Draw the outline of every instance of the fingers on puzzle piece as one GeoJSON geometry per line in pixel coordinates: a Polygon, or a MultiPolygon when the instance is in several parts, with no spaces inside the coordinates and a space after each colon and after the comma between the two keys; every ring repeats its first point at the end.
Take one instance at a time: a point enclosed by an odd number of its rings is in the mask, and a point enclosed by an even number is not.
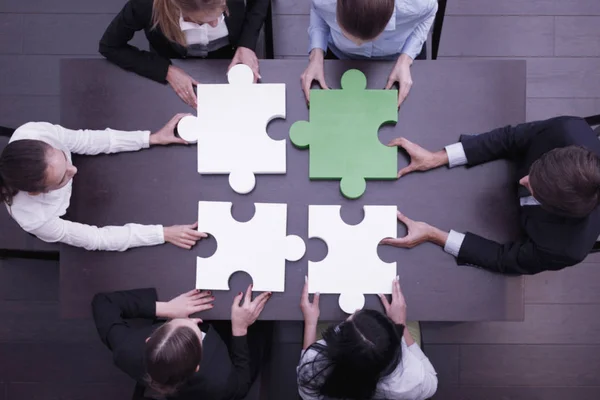
{"type": "Polygon", "coordinates": [[[347,90],[365,90],[367,86],[367,80],[365,75],[361,71],[354,69],[352,69],[347,71],[342,75],[341,82],[342,89],[347,90]]]}
{"type": "Polygon", "coordinates": [[[357,310],[363,309],[365,302],[365,298],[363,294],[357,293],[342,293],[339,297],[339,305],[342,310],[343,311],[348,314],[353,314],[357,310]]]}
{"type": "Polygon", "coordinates": [[[229,182],[230,186],[236,193],[241,194],[248,194],[254,189],[256,181],[255,175],[250,171],[232,171],[229,176],[229,182]]]}
{"type": "Polygon", "coordinates": [[[200,132],[200,124],[197,117],[193,116],[185,116],[178,122],[177,127],[177,132],[180,138],[181,138],[189,143],[196,143],[198,140],[200,132]]]}
{"type": "Polygon", "coordinates": [[[229,84],[243,85],[246,84],[254,84],[254,74],[251,68],[244,64],[237,64],[230,69],[227,75],[229,84]]]}
{"type": "Polygon", "coordinates": [[[363,195],[366,189],[366,180],[361,177],[345,177],[341,179],[340,185],[340,189],[343,195],[350,199],[356,199],[363,195]]]}
{"type": "Polygon", "coordinates": [[[296,235],[290,235],[286,237],[286,260],[294,262],[300,260],[304,255],[306,251],[306,247],[303,239],[296,235]]]}
{"type": "Polygon", "coordinates": [[[291,126],[289,136],[290,134],[290,139],[295,146],[301,148],[307,148],[311,141],[311,134],[312,130],[308,121],[297,121],[291,126]]]}

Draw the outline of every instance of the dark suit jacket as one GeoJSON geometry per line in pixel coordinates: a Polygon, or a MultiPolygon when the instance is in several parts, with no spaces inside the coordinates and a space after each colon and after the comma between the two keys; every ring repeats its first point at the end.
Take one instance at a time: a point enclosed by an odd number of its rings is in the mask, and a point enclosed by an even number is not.
{"type": "MultiPolygon", "coordinates": [[[[93,314],[97,330],[103,343],[112,351],[115,365],[139,383],[144,384],[145,372],[143,356],[146,339],[165,322],[156,320],[155,307],[157,296],[155,289],[141,289],[128,291],[97,294],[92,301],[93,314]]],[[[240,337],[232,337],[230,355],[225,344],[218,334],[208,324],[201,328],[207,332],[203,342],[203,353],[199,370],[179,392],[175,399],[205,399],[226,400],[241,399],[245,397],[251,386],[250,357],[246,336],[240,337]]]]}
{"type": "MultiPolygon", "coordinates": [[[[158,27],[152,30],[152,20],[153,0],[130,0],[113,20],[106,30],[100,42],[99,50],[107,59],[123,68],[162,83],[166,82],[167,71],[172,58],[185,58],[187,54],[187,49],[179,44],[169,41],[158,27]],[[142,51],[129,44],[136,31],[144,30],[147,38],[154,52],[142,51]]],[[[229,43],[233,48],[244,47],[255,49],[260,30],[265,20],[270,0],[247,0],[247,4],[242,0],[227,0],[229,14],[225,20],[229,33],[229,43]]]]}
{"type": "MultiPolygon", "coordinates": [[[[458,255],[458,263],[477,265],[489,270],[502,273],[533,274],[548,270],[558,270],[581,262],[591,250],[600,234],[600,211],[598,207],[586,218],[573,218],[560,216],[546,211],[540,206],[525,206],[520,208],[521,237],[513,243],[500,244],[468,232],[458,255]]],[[[575,145],[582,146],[600,156],[600,142],[592,129],[583,119],[575,117],[561,117],[548,120],[523,124],[513,127],[509,126],[476,136],[461,136],[460,140],[463,144],[469,167],[498,159],[504,158],[512,160],[516,165],[517,181],[528,174],[532,163],[552,149],[575,145]]],[[[519,192],[520,196],[530,195],[525,188],[520,187],[519,192]]]]}

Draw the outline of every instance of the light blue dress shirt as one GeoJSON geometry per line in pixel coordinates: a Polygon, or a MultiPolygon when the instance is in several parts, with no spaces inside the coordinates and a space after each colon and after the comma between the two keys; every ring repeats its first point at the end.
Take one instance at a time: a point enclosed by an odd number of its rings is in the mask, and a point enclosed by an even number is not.
{"type": "Polygon", "coordinates": [[[310,15],[309,36],[309,52],[315,48],[320,48],[326,52],[328,47],[339,59],[360,58],[395,59],[401,54],[406,54],[414,59],[420,52],[435,18],[438,6],[437,0],[396,0],[394,12],[383,33],[374,40],[358,46],[344,36],[337,22],[336,13],[336,0],[312,0],[310,15]]]}

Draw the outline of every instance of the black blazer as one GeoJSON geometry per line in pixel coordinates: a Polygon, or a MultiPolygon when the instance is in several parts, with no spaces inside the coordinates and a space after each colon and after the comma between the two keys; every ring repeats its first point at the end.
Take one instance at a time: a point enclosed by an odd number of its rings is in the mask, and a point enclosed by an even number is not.
{"type": "MultiPolygon", "coordinates": [[[[97,330],[103,343],[112,351],[115,365],[139,383],[144,384],[145,373],[143,357],[145,341],[165,321],[158,321],[155,314],[157,297],[156,289],[140,289],[128,291],[96,294],[92,303],[93,314],[97,330]]],[[[241,399],[245,397],[251,386],[250,355],[246,336],[240,337],[232,337],[230,354],[224,342],[215,330],[209,324],[204,324],[201,329],[207,333],[203,341],[203,354],[199,370],[173,399],[205,399],[226,400],[241,399]]]]}
{"type": "MultiPolygon", "coordinates": [[[[161,83],[165,83],[170,60],[174,58],[184,58],[188,55],[186,47],[170,41],[165,37],[160,28],[152,29],[152,20],[153,0],[130,0],[109,25],[100,41],[99,52],[109,60],[123,68],[161,83]],[[136,31],[144,30],[153,52],[140,50],[128,43],[136,31]]],[[[260,30],[265,20],[270,0],[227,0],[229,15],[224,18],[229,32],[229,43],[233,48],[244,47],[255,49],[260,30]]]]}
{"type": "MultiPolygon", "coordinates": [[[[472,233],[467,233],[459,253],[457,261],[461,264],[473,264],[495,272],[525,274],[533,274],[548,270],[558,270],[581,262],[590,252],[600,233],[600,211],[598,207],[586,218],[572,218],[559,216],[546,211],[540,206],[525,206],[520,208],[521,238],[511,243],[501,244],[483,238],[472,233]]],[[[516,164],[517,181],[528,174],[532,163],[552,149],[573,145],[583,146],[600,157],[600,141],[592,129],[583,119],[575,117],[559,117],[553,119],[500,128],[484,134],[473,136],[461,136],[460,140],[464,148],[469,166],[473,166],[497,159],[504,158],[512,160],[516,164]]],[[[524,187],[519,186],[519,197],[531,195],[524,187]]]]}

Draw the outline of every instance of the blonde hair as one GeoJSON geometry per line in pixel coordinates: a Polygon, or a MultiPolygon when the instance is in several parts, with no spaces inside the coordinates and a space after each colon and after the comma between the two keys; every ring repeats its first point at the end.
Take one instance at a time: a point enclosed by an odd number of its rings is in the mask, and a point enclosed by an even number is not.
{"type": "Polygon", "coordinates": [[[226,13],[228,12],[226,2],[226,0],[153,0],[153,7],[152,20],[153,24],[152,29],[159,27],[166,38],[171,41],[179,44],[183,46],[187,46],[186,39],[184,34],[180,27],[180,17],[182,13],[213,10],[221,8],[226,13]]]}

